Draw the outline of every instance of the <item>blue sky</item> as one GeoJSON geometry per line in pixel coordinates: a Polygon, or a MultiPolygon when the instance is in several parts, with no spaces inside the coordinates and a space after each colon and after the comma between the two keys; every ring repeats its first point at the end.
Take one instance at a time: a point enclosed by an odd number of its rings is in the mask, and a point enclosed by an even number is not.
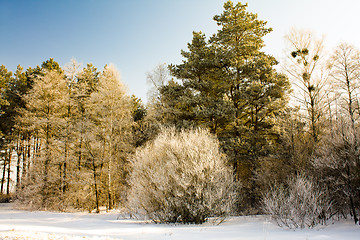
{"type": "MultiPolygon", "coordinates": [[[[181,59],[180,52],[192,38],[192,31],[203,31],[208,37],[217,31],[217,26],[211,17],[222,12],[224,0],[41,0],[0,0],[0,63],[6,66],[9,70],[14,71],[19,63],[25,68],[33,67],[52,57],[63,66],[73,58],[85,65],[92,62],[100,71],[105,64],[112,63],[116,65],[122,75],[122,80],[128,87],[130,94],[134,94],[146,101],[146,94],[148,87],[146,83],[146,72],[150,71],[160,63],[180,63],[181,59]]],[[[320,35],[325,34],[327,45],[331,48],[341,41],[346,41],[360,48],[360,37],[359,30],[360,16],[358,12],[360,8],[360,1],[354,0],[248,0],[248,10],[258,14],[259,19],[268,21],[268,26],[275,30],[264,38],[267,45],[264,50],[280,59],[284,46],[283,36],[293,27],[312,29],[320,35]]]]}

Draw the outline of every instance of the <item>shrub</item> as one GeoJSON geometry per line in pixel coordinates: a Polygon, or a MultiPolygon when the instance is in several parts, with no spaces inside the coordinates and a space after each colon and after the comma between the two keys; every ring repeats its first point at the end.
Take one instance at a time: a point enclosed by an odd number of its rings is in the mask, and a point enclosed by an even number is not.
{"type": "Polygon", "coordinates": [[[296,178],[288,181],[288,185],[274,185],[269,192],[264,195],[263,202],[263,207],[265,211],[273,217],[279,226],[286,227],[291,229],[296,228],[312,228],[320,224],[326,224],[326,221],[329,217],[331,204],[325,192],[318,187],[314,182],[302,176],[296,178]]]}
{"type": "Polygon", "coordinates": [[[143,148],[137,150],[132,161],[132,174],[130,178],[130,182],[131,190],[129,194],[129,206],[134,211],[142,211],[147,217],[156,222],[165,223],[203,223],[210,217],[218,216],[216,217],[224,216],[230,213],[233,202],[235,200],[233,175],[231,168],[227,165],[225,155],[219,151],[219,144],[216,138],[205,130],[200,129],[178,132],[173,128],[162,129],[162,131],[155,140],[148,144],[143,148]]]}
{"type": "Polygon", "coordinates": [[[0,203],[10,203],[12,199],[12,196],[8,194],[1,194],[0,192],[0,203]]]}

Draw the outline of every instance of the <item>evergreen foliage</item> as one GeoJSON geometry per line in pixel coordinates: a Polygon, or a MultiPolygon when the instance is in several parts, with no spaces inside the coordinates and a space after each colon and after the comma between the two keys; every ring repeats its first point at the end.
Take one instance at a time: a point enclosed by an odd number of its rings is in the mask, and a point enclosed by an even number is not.
{"type": "Polygon", "coordinates": [[[277,117],[285,110],[290,85],[285,76],[277,72],[273,67],[278,63],[273,57],[266,54],[260,50],[264,45],[262,38],[272,30],[265,27],[266,22],[257,19],[257,15],[246,11],[247,5],[235,4],[229,1],[224,4],[224,12],[220,15],[215,16],[214,19],[221,28],[208,41],[202,32],[194,32],[192,42],[188,44],[188,51],[182,51],[181,54],[185,59],[182,64],[170,65],[171,74],[182,82],[171,81],[160,89],[162,104],[162,120],[169,124],[173,124],[179,128],[187,128],[195,126],[205,127],[217,135],[234,168],[237,178],[241,179],[249,197],[248,202],[254,208],[258,202],[256,179],[255,174],[258,168],[260,158],[267,157],[274,153],[279,136],[276,126],[277,117]]]}
{"type": "Polygon", "coordinates": [[[202,223],[209,218],[235,214],[255,214],[267,212],[273,215],[280,225],[295,228],[313,227],[332,216],[353,218],[355,223],[359,223],[360,195],[359,177],[360,53],[355,47],[345,43],[340,44],[328,59],[323,52],[324,42],[307,31],[292,30],[288,36],[287,59],[284,65],[284,74],[277,70],[277,59],[263,52],[264,37],[273,30],[255,14],[247,11],[247,4],[226,2],[222,13],[213,17],[219,30],[209,38],[203,32],[193,32],[193,39],[181,53],[183,60],[180,64],[160,64],[145,76],[151,85],[148,104],[135,96],[128,96],[119,74],[112,64],[100,70],[90,63],[83,67],[74,60],[62,68],[52,57],[34,68],[23,69],[19,64],[14,73],[0,65],[0,169],[1,185],[0,198],[8,200],[13,198],[27,208],[66,211],[75,209],[99,212],[102,206],[108,210],[129,204],[134,213],[143,213],[156,222],[202,223]]]}

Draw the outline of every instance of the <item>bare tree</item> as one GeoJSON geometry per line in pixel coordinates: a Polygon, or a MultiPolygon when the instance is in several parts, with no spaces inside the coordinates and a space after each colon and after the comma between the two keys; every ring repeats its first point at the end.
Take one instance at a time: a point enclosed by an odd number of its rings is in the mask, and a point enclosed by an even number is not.
{"type": "Polygon", "coordinates": [[[358,95],[360,92],[360,53],[355,47],[345,43],[341,43],[335,50],[329,62],[329,67],[331,70],[331,78],[336,99],[336,122],[330,134],[324,140],[324,146],[318,149],[317,157],[314,161],[315,167],[323,173],[322,179],[325,181],[330,190],[336,207],[338,211],[346,215],[348,208],[356,223],[360,221],[357,212],[360,208],[358,200],[360,196],[359,186],[360,178],[359,179],[360,171],[360,152],[358,124],[358,95]]]}
{"type": "Polygon", "coordinates": [[[325,182],[328,187],[336,208],[338,212],[346,216],[349,212],[354,219],[355,223],[359,222],[358,212],[360,208],[360,147],[358,139],[359,131],[354,132],[354,130],[349,122],[339,120],[338,123],[337,128],[334,129],[333,133],[328,135],[323,146],[316,151],[318,156],[314,160],[314,165],[321,175],[321,179],[325,182]]]}
{"type": "Polygon", "coordinates": [[[309,31],[303,31],[292,29],[290,33],[285,37],[289,45],[287,54],[287,60],[285,66],[285,70],[292,82],[294,91],[293,94],[294,99],[299,103],[302,110],[305,114],[313,141],[316,143],[320,140],[321,130],[321,126],[323,122],[326,96],[325,88],[327,83],[328,75],[328,71],[324,62],[323,39],[318,39],[309,31]]]}
{"type": "Polygon", "coordinates": [[[147,82],[150,86],[150,88],[148,91],[148,99],[150,103],[158,102],[160,95],[159,89],[167,83],[170,79],[170,74],[166,64],[159,64],[150,72],[146,73],[147,82]]]}
{"type": "Polygon", "coordinates": [[[346,43],[341,43],[335,50],[330,60],[329,65],[331,69],[331,77],[337,97],[340,98],[341,103],[341,107],[345,110],[345,114],[350,121],[351,126],[355,131],[355,124],[357,121],[356,111],[357,111],[358,98],[357,97],[360,93],[360,51],[353,46],[346,43]]]}

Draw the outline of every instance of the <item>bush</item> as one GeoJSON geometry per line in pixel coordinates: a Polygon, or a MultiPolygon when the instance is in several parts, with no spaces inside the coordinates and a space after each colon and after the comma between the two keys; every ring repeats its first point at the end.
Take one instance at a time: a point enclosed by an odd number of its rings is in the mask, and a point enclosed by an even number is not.
{"type": "Polygon", "coordinates": [[[219,144],[216,138],[206,131],[201,129],[177,132],[174,128],[163,129],[163,130],[153,142],[149,143],[143,148],[137,150],[132,161],[132,174],[130,178],[130,182],[131,190],[129,194],[129,205],[132,211],[142,211],[147,217],[156,222],[165,223],[203,223],[210,217],[216,217],[224,216],[230,213],[235,198],[234,189],[235,185],[231,168],[227,165],[225,156],[219,150],[219,144]]]}
{"type": "Polygon", "coordinates": [[[326,224],[326,221],[329,217],[331,204],[325,192],[318,187],[313,181],[301,176],[288,181],[288,186],[278,185],[273,186],[269,192],[264,195],[263,202],[263,209],[274,218],[279,226],[286,227],[291,229],[296,228],[312,228],[320,224],[326,224]]]}
{"type": "Polygon", "coordinates": [[[0,192],[0,203],[10,203],[12,199],[12,196],[7,194],[1,194],[0,192]]]}

